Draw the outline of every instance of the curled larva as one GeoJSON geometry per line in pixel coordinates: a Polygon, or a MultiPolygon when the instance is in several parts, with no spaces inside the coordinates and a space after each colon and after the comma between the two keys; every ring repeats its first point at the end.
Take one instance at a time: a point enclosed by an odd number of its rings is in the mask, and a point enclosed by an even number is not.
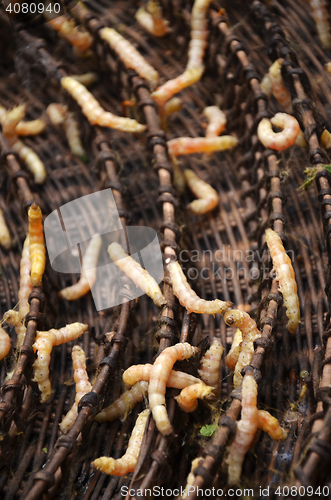
{"type": "Polygon", "coordinates": [[[28,235],[24,241],[20,265],[20,287],[18,292],[19,304],[19,312],[22,318],[29,313],[30,308],[28,300],[29,296],[32,291],[31,277],[30,276],[31,271],[30,248],[30,240],[28,235]]]}
{"type": "Polygon", "coordinates": [[[2,120],[2,131],[4,135],[8,141],[10,146],[16,141],[17,137],[16,131],[16,127],[20,121],[24,118],[26,111],[26,105],[19,105],[8,111],[7,111],[2,120]]]}
{"type": "Polygon", "coordinates": [[[204,214],[212,210],[218,206],[219,200],[219,196],[216,190],[211,186],[207,183],[201,179],[190,169],[186,169],[184,172],[185,179],[191,191],[199,198],[191,202],[188,206],[191,211],[196,214],[204,214]]]}
{"type": "Polygon", "coordinates": [[[235,389],[240,386],[242,379],[241,371],[243,367],[247,366],[250,362],[252,358],[254,350],[254,341],[262,336],[257,327],[256,322],[246,312],[238,310],[229,310],[224,315],[224,321],[229,326],[233,326],[240,329],[242,333],[242,341],[240,345],[240,353],[235,368],[234,376],[233,380],[235,389]]]}
{"type": "Polygon", "coordinates": [[[40,119],[34,119],[36,120],[26,121],[20,121],[16,126],[15,131],[18,136],[25,136],[36,135],[40,134],[44,131],[46,127],[46,123],[44,120],[40,119]]]}
{"type": "Polygon", "coordinates": [[[95,420],[101,423],[107,421],[112,421],[118,418],[123,417],[137,405],[140,402],[144,399],[148,392],[148,382],[143,380],[136,382],[130,390],[126,391],[116,400],[109,406],[96,415],[95,420]]]}
{"type": "Polygon", "coordinates": [[[0,360],[4,359],[9,353],[11,348],[11,343],[9,335],[8,335],[4,329],[0,327],[0,360]]]}
{"type": "Polygon", "coordinates": [[[173,186],[175,187],[179,194],[183,193],[185,191],[186,183],[185,177],[180,167],[178,160],[174,157],[170,157],[173,169],[173,186]]]}
{"type": "Polygon", "coordinates": [[[57,103],[51,103],[46,109],[46,113],[48,117],[53,125],[59,125],[63,124],[64,120],[66,114],[68,109],[66,105],[64,105],[57,103]]]}
{"type": "Polygon", "coordinates": [[[328,10],[328,3],[324,0],[308,0],[310,4],[312,11],[312,16],[315,22],[318,35],[321,42],[323,46],[327,49],[331,49],[331,41],[330,24],[329,26],[330,20],[328,10]]]}
{"type": "Polygon", "coordinates": [[[152,93],[152,97],[157,103],[160,111],[163,115],[163,110],[166,103],[169,100],[177,93],[189,86],[190,86],[199,81],[203,73],[203,67],[199,67],[197,68],[193,68],[187,69],[180,75],[174,79],[168,81],[163,85],[159,87],[152,93]]]}
{"type": "Polygon", "coordinates": [[[53,11],[46,10],[50,7],[52,10],[52,4],[50,1],[47,6],[43,11],[43,13],[48,23],[54,30],[58,32],[61,37],[65,39],[80,51],[84,52],[90,48],[93,42],[93,39],[89,32],[82,28],[78,29],[74,21],[70,19],[65,15],[55,17],[51,12],[53,11]]]}
{"type": "Polygon", "coordinates": [[[186,412],[191,412],[195,411],[198,406],[198,402],[197,399],[202,399],[210,395],[213,390],[213,387],[210,387],[200,382],[200,383],[189,386],[183,389],[182,390],[179,396],[175,397],[176,400],[182,410],[186,412]]]}
{"type": "Polygon", "coordinates": [[[268,411],[262,410],[258,410],[258,425],[263,431],[268,433],[271,438],[278,441],[284,441],[287,437],[288,433],[285,429],[281,427],[277,419],[271,415],[268,411]]]}
{"type": "Polygon", "coordinates": [[[242,341],[242,334],[241,329],[237,328],[235,333],[234,336],[230,351],[229,352],[226,357],[226,364],[228,368],[234,370],[239,357],[240,351],[241,350],[240,345],[242,341]]]}
{"type": "Polygon", "coordinates": [[[278,102],[284,109],[288,114],[292,114],[292,106],[291,97],[289,91],[285,87],[283,79],[281,72],[281,68],[284,61],[281,57],[275,61],[269,69],[269,75],[271,82],[272,88],[272,92],[274,96],[278,102]]]}
{"type": "Polygon", "coordinates": [[[72,359],[74,371],[75,390],[76,390],[75,402],[60,424],[60,429],[63,433],[67,433],[72,426],[75,421],[78,414],[78,404],[80,400],[84,395],[92,390],[92,386],[88,379],[88,375],[86,369],[86,358],[84,350],[77,345],[72,348],[72,359]]]}
{"type": "Polygon", "coordinates": [[[216,137],[220,135],[224,130],[226,126],[227,121],[225,113],[217,106],[208,106],[203,111],[204,116],[208,119],[208,124],[205,135],[207,137],[216,137]]]}
{"type": "Polygon", "coordinates": [[[101,457],[95,460],[91,465],[102,472],[110,475],[123,476],[133,471],[136,465],[142,441],[147,420],[150,410],[146,409],[138,415],[135,426],[133,429],[126,452],[121,458],[116,460],[112,458],[105,457],[101,457]]]}
{"type": "Polygon", "coordinates": [[[161,353],[157,358],[152,367],[150,374],[149,391],[148,390],[150,408],[157,427],[159,431],[162,435],[167,435],[171,433],[172,429],[167,413],[165,401],[166,384],[173,366],[177,360],[182,360],[187,359],[195,354],[199,349],[187,343],[180,343],[165,349],[161,353]]]}
{"type": "Polygon", "coordinates": [[[108,246],[108,254],[115,263],[126,275],[154,301],[154,303],[160,307],[167,302],[154,278],[144,269],[132,257],[128,256],[121,246],[121,245],[115,242],[108,246]]]}
{"type": "Polygon", "coordinates": [[[19,158],[23,160],[27,167],[33,175],[35,184],[41,184],[45,182],[46,176],[46,170],[44,164],[36,153],[29,147],[24,144],[21,140],[16,140],[11,146],[14,151],[18,154],[19,158]]]}
{"type": "Polygon", "coordinates": [[[38,331],[36,340],[32,347],[35,353],[37,350],[37,358],[33,365],[34,373],[34,377],[33,381],[37,382],[41,394],[40,401],[43,403],[48,400],[52,393],[51,384],[49,378],[49,365],[51,353],[53,347],[76,339],[82,335],[88,328],[88,325],[76,322],[58,330],[54,329],[47,331],[38,331]]]}
{"type": "Polygon", "coordinates": [[[10,310],[8,310],[4,313],[3,318],[6,323],[11,325],[14,326],[21,322],[22,317],[19,311],[12,309],[10,310]]]}
{"type": "Polygon", "coordinates": [[[167,258],[166,264],[169,272],[174,294],[178,299],[181,305],[186,308],[189,313],[193,312],[203,314],[201,313],[212,314],[222,314],[233,304],[230,302],[225,302],[217,299],[209,301],[199,298],[197,294],[192,290],[181,268],[180,264],[176,261],[168,262],[167,258]]]}
{"type": "Polygon", "coordinates": [[[7,226],[2,209],[0,207],[0,245],[7,250],[8,250],[12,247],[12,242],[8,227],[7,226]]]}
{"type": "Polygon", "coordinates": [[[61,80],[61,85],[77,102],[82,109],[83,114],[86,116],[90,124],[103,126],[129,132],[142,132],[146,129],[146,125],[139,124],[136,120],[128,118],[116,116],[109,112],[104,110],[93,96],[87,89],[87,88],[72,77],[63,77],[61,80]]]}
{"type": "Polygon", "coordinates": [[[277,279],[279,283],[279,289],[283,296],[283,301],[286,308],[286,314],[288,318],[288,322],[287,326],[290,332],[294,334],[300,321],[300,309],[294,270],[290,258],[286,253],[281,239],[277,233],[271,229],[267,229],[265,234],[266,236],[266,241],[269,249],[277,279]]]}
{"type": "MultiPolygon", "coordinates": [[[[150,378],[150,373],[153,365],[149,364],[140,364],[138,365],[133,365],[126,370],[123,374],[123,382],[129,386],[136,384],[139,381],[144,381],[149,382],[150,378]]],[[[202,382],[197,378],[184,372],[179,371],[171,370],[170,374],[166,382],[166,386],[175,388],[179,389],[183,389],[188,386],[202,382]]]]}
{"type": "Polygon", "coordinates": [[[227,136],[213,137],[198,137],[194,138],[188,137],[181,137],[173,139],[167,142],[170,157],[171,156],[176,156],[185,155],[197,153],[210,153],[219,151],[223,151],[234,147],[238,144],[238,140],[234,137],[225,135],[227,136]]]}
{"type": "Polygon", "coordinates": [[[147,9],[141,8],[136,12],[135,17],[138,23],[149,33],[157,37],[161,37],[165,35],[169,32],[168,23],[162,16],[162,10],[157,0],[148,0],[147,9]]]}
{"type": "Polygon", "coordinates": [[[88,293],[95,283],[97,275],[97,267],[98,259],[102,244],[102,239],[100,235],[94,235],[91,239],[86,250],[83,260],[80,280],[75,284],[60,291],[59,296],[67,300],[75,300],[88,293]]]}
{"type": "Polygon", "coordinates": [[[155,88],[158,82],[158,73],[144,58],[135,48],[132,44],[113,29],[106,26],[99,31],[99,36],[108,43],[111,48],[118,56],[124,64],[127,69],[132,69],[136,71],[138,75],[147,80],[152,90],[155,88]]]}
{"type": "Polygon", "coordinates": [[[46,253],[44,239],[42,220],[42,213],[40,208],[37,204],[33,203],[28,211],[29,227],[29,248],[31,264],[31,282],[32,286],[41,286],[42,278],[44,272],[46,260],[46,253]]]}
{"type": "Polygon", "coordinates": [[[266,148],[276,149],[274,150],[282,151],[295,143],[300,131],[300,127],[298,121],[292,116],[288,115],[285,113],[277,113],[271,120],[264,118],[259,122],[257,133],[259,139],[266,148]],[[272,124],[284,129],[280,132],[276,134],[272,129],[272,124]]]}
{"type": "Polygon", "coordinates": [[[321,141],[324,146],[328,149],[331,149],[331,134],[326,128],[321,135],[321,141]]]}
{"type": "Polygon", "coordinates": [[[254,438],[259,423],[257,405],[257,385],[254,379],[253,375],[246,373],[242,385],[242,402],[241,419],[237,424],[237,429],[234,440],[229,448],[229,454],[227,459],[228,469],[228,484],[239,484],[243,462],[246,454],[254,438]]]}
{"type": "Polygon", "coordinates": [[[211,386],[213,389],[212,397],[218,397],[220,390],[220,367],[222,354],[224,349],[220,339],[214,337],[213,341],[210,347],[205,354],[200,362],[200,366],[198,370],[198,373],[202,380],[207,386],[211,386]]]}

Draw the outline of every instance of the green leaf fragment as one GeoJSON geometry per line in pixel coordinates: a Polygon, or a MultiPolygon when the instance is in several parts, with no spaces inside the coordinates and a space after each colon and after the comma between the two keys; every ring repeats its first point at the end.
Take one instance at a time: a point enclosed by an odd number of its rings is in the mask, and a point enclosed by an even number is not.
{"type": "Polygon", "coordinates": [[[215,424],[204,425],[200,430],[200,432],[203,436],[208,437],[212,436],[215,431],[217,427],[217,425],[215,424]]]}

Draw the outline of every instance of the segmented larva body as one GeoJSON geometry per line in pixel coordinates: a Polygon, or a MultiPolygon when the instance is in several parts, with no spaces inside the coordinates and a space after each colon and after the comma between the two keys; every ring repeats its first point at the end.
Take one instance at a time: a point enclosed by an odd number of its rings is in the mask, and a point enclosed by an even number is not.
{"type": "Polygon", "coordinates": [[[133,409],[136,405],[144,399],[148,392],[148,382],[141,380],[134,384],[130,390],[126,391],[116,400],[109,406],[96,415],[95,420],[101,423],[107,421],[112,421],[118,418],[124,417],[127,413],[133,409]]]}
{"type": "Polygon", "coordinates": [[[324,0],[308,0],[310,4],[312,11],[312,16],[315,22],[319,38],[323,46],[328,49],[331,49],[331,41],[330,24],[329,26],[330,21],[328,11],[327,2],[324,0]]]}
{"type": "Polygon", "coordinates": [[[326,128],[321,135],[321,141],[324,146],[328,149],[330,149],[331,147],[331,134],[326,128]]]}
{"type": "Polygon", "coordinates": [[[181,99],[177,97],[174,97],[171,99],[165,104],[164,109],[164,114],[166,117],[178,111],[182,108],[183,104],[181,99]]]}
{"type": "Polygon", "coordinates": [[[40,401],[43,403],[48,400],[52,393],[51,384],[49,378],[49,365],[52,348],[61,344],[69,342],[78,338],[88,329],[88,325],[76,322],[58,330],[54,329],[47,331],[38,331],[36,340],[32,347],[33,347],[34,352],[38,351],[37,358],[33,365],[34,371],[34,377],[33,381],[37,382],[41,394],[40,401]]]}
{"type": "Polygon", "coordinates": [[[280,441],[284,441],[287,437],[288,433],[285,429],[281,427],[277,419],[278,418],[273,417],[269,412],[262,410],[258,410],[258,425],[263,431],[268,433],[270,437],[274,440],[280,441]]]}
{"type": "Polygon", "coordinates": [[[191,190],[199,199],[192,201],[188,206],[191,211],[196,214],[204,214],[212,210],[218,206],[219,200],[219,196],[216,190],[211,186],[207,183],[201,179],[190,169],[186,169],[184,172],[185,179],[188,185],[191,190]]]}
{"type": "MultiPolygon", "coordinates": [[[[59,35],[65,39],[75,47],[83,52],[90,48],[93,43],[93,39],[89,32],[82,28],[78,29],[74,21],[69,19],[66,15],[59,16],[54,18],[48,11],[44,10],[44,15],[52,28],[59,33],[59,35]]],[[[51,5],[50,3],[47,5],[51,5]]]]}
{"type": "Polygon", "coordinates": [[[212,314],[221,314],[231,306],[231,302],[225,302],[217,299],[209,301],[199,298],[197,294],[192,290],[183,272],[179,263],[174,261],[168,263],[168,258],[166,261],[168,271],[169,271],[174,294],[178,299],[181,305],[186,308],[189,313],[193,312],[203,314],[201,313],[212,314]]]}
{"type": "Polygon", "coordinates": [[[214,337],[212,344],[203,357],[200,363],[200,366],[198,370],[198,373],[202,380],[207,386],[211,386],[213,389],[213,396],[218,397],[220,390],[220,367],[222,354],[224,349],[220,339],[214,337]]]}
{"type": "Polygon", "coordinates": [[[150,408],[157,427],[159,431],[162,435],[167,435],[171,433],[172,429],[167,413],[165,401],[166,384],[173,366],[177,360],[182,360],[187,359],[194,355],[199,349],[187,343],[180,343],[164,349],[155,361],[150,373],[150,379],[148,392],[150,408]]]}
{"type": "Polygon", "coordinates": [[[97,73],[93,72],[88,72],[83,74],[77,75],[69,75],[80,83],[87,87],[90,85],[91,85],[97,81],[98,80],[98,76],[97,73]]]}
{"type": "Polygon", "coordinates": [[[271,78],[269,72],[265,74],[260,84],[261,91],[264,92],[269,98],[272,94],[272,83],[271,78]]]}
{"type": "Polygon", "coordinates": [[[87,88],[72,77],[63,77],[61,80],[61,85],[77,102],[82,109],[83,114],[86,116],[90,124],[103,126],[129,132],[142,132],[146,129],[146,125],[139,124],[136,120],[128,118],[116,116],[109,112],[104,110],[93,96],[87,89],[87,88]]]}
{"type": "Polygon", "coordinates": [[[219,151],[223,151],[234,147],[238,144],[238,140],[234,137],[230,136],[223,136],[219,137],[198,137],[194,138],[188,137],[181,137],[173,139],[167,142],[168,150],[170,156],[176,156],[185,155],[199,153],[210,153],[219,151]]]}
{"type": "Polygon", "coordinates": [[[230,350],[226,357],[226,364],[228,368],[234,370],[239,357],[240,351],[241,350],[240,345],[242,341],[242,334],[241,330],[237,327],[230,350]]]}
{"type": "Polygon", "coordinates": [[[288,322],[287,326],[290,332],[294,334],[300,321],[300,309],[294,270],[290,258],[286,253],[281,239],[277,233],[271,229],[266,229],[266,241],[268,246],[279,285],[279,289],[283,296],[283,301],[286,308],[286,314],[288,318],[288,322]]]}
{"type": "Polygon", "coordinates": [[[10,338],[6,331],[2,328],[0,326],[0,361],[6,357],[9,353],[11,348],[11,343],[10,338]]]}
{"type": "MultiPolygon", "coordinates": [[[[328,73],[331,74],[331,62],[329,62],[325,64],[325,68],[328,73]]],[[[1,119],[1,114],[0,117],[1,119]]]]}
{"type": "Polygon", "coordinates": [[[158,73],[143,57],[128,40],[121,36],[118,32],[111,28],[105,27],[99,31],[99,36],[108,43],[111,48],[118,56],[127,68],[135,70],[139,76],[146,79],[149,83],[151,90],[155,88],[158,82],[158,73]]]}
{"type": "Polygon", "coordinates": [[[19,312],[22,318],[28,314],[30,309],[28,298],[32,290],[31,278],[30,275],[31,271],[30,248],[30,241],[28,234],[24,242],[20,264],[20,287],[18,292],[19,304],[19,312]]]}
{"type": "Polygon", "coordinates": [[[220,135],[225,129],[227,121],[225,113],[217,106],[208,106],[203,111],[204,116],[208,119],[208,124],[205,135],[207,137],[216,137],[220,135]]]}
{"type": "Polygon", "coordinates": [[[26,332],[26,328],[21,322],[23,316],[22,316],[20,312],[13,310],[9,310],[4,313],[3,318],[6,322],[7,323],[15,327],[15,331],[17,336],[17,342],[16,347],[18,347],[23,344],[24,339],[26,332]]]}
{"type": "Polygon", "coordinates": [[[24,118],[26,111],[26,105],[19,105],[8,111],[7,111],[2,120],[2,130],[4,135],[8,141],[10,146],[16,141],[17,137],[15,129],[19,122],[24,118]]]}
{"type": "Polygon", "coordinates": [[[194,475],[194,471],[203,460],[203,458],[201,457],[197,457],[192,461],[191,465],[191,469],[189,475],[188,475],[186,484],[184,492],[182,496],[178,497],[180,499],[185,499],[190,491],[191,487],[193,487],[195,480],[196,476],[194,475]]]}
{"type": "Polygon", "coordinates": [[[157,37],[161,37],[165,35],[169,32],[168,23],[162,16],[162,10],[159,4],[156,0],[149,0],[147,6],[147,10],[140,8],[135,15],[137,22],[149,33],[157,37]]]}
{"type": "Polygon", "coordinates": [[[46,113],[48,117],[53,125],[59,125],[63,124],[65,116],[68,110],[67,106],[57,103],[51,103],[46,109],[46,113]]]}
{"type": "Polygon", "coordinates": [[[80,280],[75,284],[60,291],[59,296],[67,300],[75,300],[88,293],[95,283],[97,275],[97,266],[99,255],[102,245],[102,239],[100,235],[94,235],[91,239],[86,250],[83,260],[80,280]]]}
{"type": "MultiPolygon", "coordinates": [[[[123,374],[123,382],[129,386],[136,384],[139,381],[144,381],[149,382],[150,378],[150,373],[153,365],[149,364],[139,365],[133,365],[126,370],[123,374]]],[[[202,382],[199,379],[191,375],[184,372],[179,371],[171,370],[170,374],[166,382],[166,386],[179,389],[183,389],[188,386],[202,382]]]]}
{"type": "Polygon", "coordinates": [[[115,242],[108,246],[108,254],[114,262],[126,275],[154,301],[154,303],[160,307],[167,302],[154,278],[144,269],[132,257],[128,256],[121,246],[121,245],[115,242]]]}
{"type": "Polygon", "coordinates": [[[271,82],[272,87],[272,91],[274,96],[278,102],[284,109],[288,114],[292,114],[292,106],[291,97],[289,91],[285,87],[283,79],[281,72],[281,68],[284,61],[281,57],[280,59],[276,60],[269,69],[269,74],[271,82]]]}
{"type": "Polygon", "coordinates": [[[288,115],[285,113],[277,113],[271,120],[264,118],[260,121],[257,130],[258,138],[265,147],[281,151],[288,148],[295,143],[300,131],[300,127],[298,121],[292,116],[288,115]],[[276,134],[272,129],[272,124],[284,129],[280,132],[276,134]]]}
{"type": "Polygon", "coordinates": [[[195,68],[187,69],[180,75],[174,79],[170,80],[163,85],[159,87],[152,93],[152,98],[158,103],[159,109],[163,114],[163,109],[167,101],[168,101],[177,93],[199,81],[203,73],[204,69],[203,67],[199,67],[195,68]]]}
{"type": "Polygon", "coordinates": [[[80,347],[76,345],[72,350],[72,357],[74,372],[74,380],[76,385],[75,388],[76,392],[75,401],[72,407],[63,419],[60,425],[60,429],[63,433],[67,433],[69,431],[76,419],[78,414],[78,404],[81,398],[86,394],[92,390],[92,386],[88,379],[88,375],[86,369],[86,358],[84,350],[80,347]]]}
{"type": "Polygon", "coordinates": [[[189,386],[185,388],[181,391],[180,395],[175,398],[181,409],[186,412],[192,412],[196,410],[198,406],[198,402],[197,399],[202,399],[210,395],[213,391],[213,387],[208,386],[200,382],[200,383],[189,386]]]}
{"type": "Polygon", "coordinates": [[[239,484],[242,469],[242,465],[246,454],[254,438],[259,423],[257,405],[257,385],[252,375],[246,374],[243,381],[242,388],[242,402],[241,419],[237,424],[237,431],[234,440],[229,448],[229,454],[227,459],[228,469],[228,484],[239,484]]]}
{"type": "Polygon", "coordinates": [[[44,131],[46,127],[46,123],[44,120],[40,119],[34,119],[36,120],[26,121],[20,121],[16,126],[15,131],[18,136],[25,136],[36,135],[40,134],[44,131]]]}
{"type": "Polygon", "coordinates": [[[71,152],[75,155],[81,158],[85,156],[86,154],[81,141],[78,124],[75,118],[73,113],[67,112],[64,122],[64,128],[65,132],[71,152]]]}
{"type": "Polygon", "coordinates": [[[23,160],[29,170],[33,175],[35,184],[40,184],[44,183],[47,174],[46,173],[45,165],[44,164],[36,153],[29,147],[24,144],[21,140],[18,140],[11,145],[12,149],[16,152],[21,160],[23,160]]]}
{"type": "Polygon", "coordinates": [[[31,264],[31,273],[30,277],[32,286],[41,286],[42,278],[44,272],[46,260],[46,253],[44,239],[42,220],[42,213],[40,208],[37,204],[33,203],[28,211],[29,227],[29,243],[30,241],[29,249],[31,264]]]}
{"type": "Polygon", "coordinates": [[[7,250],[11,249],[12,243],[12,242],[8,227],[5,220],[3,211],[0,208],[0,245],[7,250]]]}
{"type": "Polygon", "coordinates": [[[242,341],[240,345],[240,353],[235,368],[234,376],[233,380],[235,389],[240,386],[242,379],[241,370],[250,363],[254,352],[254,341],[262,336],[257,328],[256,323],[249,315],[248,313],[238,310],[229,310],[224,315],[224,321],[229,326],[233,326],[240,329],[242,333],[242,341]]]}
{"type": "Polygon", "coordinates": [[[136,465],[142,441],[147,420],[150,410],[146,409],[138,415],[136,423],[131,435],[126,452],[121,458],[116,460],[108,457],[101,457],[95,460],[91,465],[98,470],[109,475],[123,476],[133,471],[136,465]]]}

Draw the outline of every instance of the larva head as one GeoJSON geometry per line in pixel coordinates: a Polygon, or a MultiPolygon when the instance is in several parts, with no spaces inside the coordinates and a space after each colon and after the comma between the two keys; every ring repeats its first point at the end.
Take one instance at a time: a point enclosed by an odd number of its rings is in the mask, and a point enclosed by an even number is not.
{"type": "Polygon", "coordinates": [[[40,220],[41,222],[42,218],[42,213],[40,208],[36,203],[32,203],[32,204],[29,209],[28,214],[29,222],[36,222],[40,220]]]}
{"type": "Polygon", "coordinates": [[[227,325],[230,326],[235,326],[240,329],[240,327],[244,321],[245,317],[243,312],[238,310],[230,310],[224,313],[224,320],[227,325]]]}

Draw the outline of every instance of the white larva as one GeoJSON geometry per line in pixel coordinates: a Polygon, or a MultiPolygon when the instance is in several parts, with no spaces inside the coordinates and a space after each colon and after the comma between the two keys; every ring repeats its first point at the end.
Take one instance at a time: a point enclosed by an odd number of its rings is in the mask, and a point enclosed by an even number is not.
{"type": "Polygon", "coordinates": [[[208,106],[203,111],[204,116],[208,119],[208,124],[205,135],[207,137],[216,137],[220,135],[225,129],[227,121],[225,113],[217,106],[208,106]]]}
{"type": "Polygon", "coordinates": [[[12,241],[9,230],[6,223],[3,211],[4,210],[0,209],[0,245],[7,250],[9,250],[10,249],[12,245],[12,241]]]}
{"type": "Polygon", "coordinates": [[[241,350],[240,345],[242,341],[242,334],[241,330],[237,327],[230,350],[226,357],[226,364],[229,369],[234,370],[239,357],[240,351],[241,350]]]}
{"type": "Polygon", "coordinates": [[[0,361],[6,357],[9,353],[11,348],[11,343],[10,338],[6,331],[2,328],[0,326],[0,361]]]}
{"type": "Polygon", "coordinates": [[[157,37],[161,37],[165,35],[169,32],[168,23],[162,16],[162,10],[157,0],[148,0],[147,7],[147,11],[143,8],[139,8],[135,15],[137,22],[149,33],[157,37]]]}
{"type": "Polygon", "coordinates": [[[288,115],[285,113],[277,113],[271,120],[264,118],[261,120],[258,126],[257,131],[258,138],[265,147],[281,151],[288,148],[295,143],[300,131],[300,127],[298,121],[292,116],[288,115]],[[277,133],[272,130],[272,124],[284,129],[281,132],[277,133]]]}
{"type": "Polygon", "coordinates": [[[201,360],[199,370],[198,368],[198,373],[202,380],[207,386],[211,386],[213,389],[213,396],[218,397],[220,390],[220,367],[222,354],[224,349],[220,339],[214,337],[210,347],[205,354],[201,360]]]}
{"type": "Polygon", "coordinates": [[[274,440],[280,441],[284,441],[287,437],[288,433],[283,427],[281,427],[277,419],[271,415],[268,411],[262,410],[258,410],[258,425],[263,431],[268,433],[270,437],[274,440]]]}
{"type": "Polygon", "coordinates": [[[275,61],[269,69],[269,75],[271,83],[272,89],[272,93],[279,103],[284,109],[286,113],[291,114],[292,112],[292,106],[291,97],[289,92],[286,88],[284,84],[283,78],[281,73],[281,69],[284,59],[280,58],[275,61]]]}
{"type": "Polygon", "coordinates": [[[319,38],[323,46],[327,49],[331,49],[331,41],[330,24],[330,20],[328,10],[328,3],[324,0],[308,0],[310,4],[312,11],[312,16],[315,22],[319,38]]]}
{"type": "Polygon", "coordinates": [[[213,387],[208,386],[201,382],[187,387],[182,390],[179,396],[175,397],[175,399],[179,405],[182,410],[189,413],[195,411],[198,406],[198,399],[202,399],[208,397],[213,392],[213,387]]]}

